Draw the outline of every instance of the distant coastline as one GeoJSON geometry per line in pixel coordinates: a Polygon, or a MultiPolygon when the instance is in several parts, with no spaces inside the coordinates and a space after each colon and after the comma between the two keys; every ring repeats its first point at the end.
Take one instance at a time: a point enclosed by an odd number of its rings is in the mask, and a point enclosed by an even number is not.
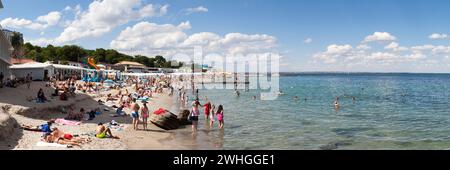
{"type": "Polygon", "coordinates": [[[450,77],[450,73],[424,73],[416,72],[418,73],[412,72],[280,72],[279,74],[282,76],[298,76],[302,75],[306,76],[311,75],[317,76],[318,75],[330,76],[335,75],[339,76],[346,75],[359,76],[357,75],[366,76],[377,76],[388,75],[392,76],[411,75],[449,75],[450,77]]]}

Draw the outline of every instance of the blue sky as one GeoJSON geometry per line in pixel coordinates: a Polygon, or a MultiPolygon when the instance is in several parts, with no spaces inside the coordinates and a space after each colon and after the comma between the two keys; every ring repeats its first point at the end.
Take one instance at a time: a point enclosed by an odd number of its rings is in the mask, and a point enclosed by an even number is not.
{"type": "MultiPolygon", "coordinates": [[[[276,46],[271,46],[271,50],[282,55],[282,71],[374,71],[445,72],[449,71],[450,40],[447,35],[450,31],[450,1],[442,0],[282,0],[172,0],[166,1],[140,0],[140,5],[133,8],[137,10],[148,4],[153,4],[156,9],[165,5],[169,5],[165,15],[145,17],[119,24],[99,36],[87,36],[71,41],[65,41],[60,44],[77,44],[90,49],[99,48],[126,47],[122,45],[111,46],[111,41],[120,39],[121,32],[128,27],[132,27],[141,22],[153,23],[157,25],[169,24],[175,27],[181,23],[189,21],[190,28],[181,30],[187,37],[176,40],[182,41],[194,34],[204,32],[211,32],[224,38],[228,33],[240,33],[240,35],[266,35],[276,38],[276,46]],[[396,39],[385,40],[381,38],[363,43],[364,39],[376,33],[387,33],[396,39]],[[207,11],[186,14],[187,8],[205,7],[207,11]],[[356,47],[364,44],[371,48],[362,51],[356,47]],[[405,49],[393,48],[385,48],[392,43],[405,49]],[[309,38],[313,41],[304,43],[309,38]],[[433,38],[429,38],[433,34],[437,35],[433,38]]],[[[68,6],[73,7],[81,5],[81,12],[87,12],[92,0],[2,0],[5,7],[0,13],[0,21],[9,18],[24,19],[35,22],[37,17],[45,15],[53,11],[57,11],[61,13],[60,23],[39,30],[20,27],[10,28],[24,33],[25,38],[30,41],[42,38],[49,39],[56,39],[66,28],[62,23],[66,20],[71,21],[75,20],[75,14],[64,10],[68,6]]],[[[170,49],[177,46],[172,43],[162,45],[163,49],[170,49]]],[[[253,44],[259,44],[267,41],[263,38],[257,38],[261,42],[247,42],[253,44]]],[[[2,26],[8,28],[9,22],[2,22],[2,26]]],[[[155,37],[150,37],[144,41],[153,41],[155,37]]],[[[131,40],[121,39],[122,44],[131,40]]],[[[134,48],[143,47],[137,44],[134,48]]],[[[146,51],[153,55],[153,51],[146,51]]],[[[164,32],[168,34],[177,32],[164,32]]],[[[126,52],[126,50],[117,49],[126,52]]]]}

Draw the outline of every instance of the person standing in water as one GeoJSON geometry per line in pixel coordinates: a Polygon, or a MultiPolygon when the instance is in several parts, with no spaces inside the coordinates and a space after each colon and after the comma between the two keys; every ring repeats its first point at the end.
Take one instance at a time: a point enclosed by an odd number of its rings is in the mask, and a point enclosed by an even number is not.
{"type": "Polygon", "coordinates": [[[138,130],[139,118],[139,112],[138,114],[140,106],[136,103],[136,99],[135,98],[132,100],[133,102],[131,105],[131,111],[132,109],[131,115],[133,119],[133,126],[134,130],[138,130]]]}
{"type": "Polygon", "coordinates": [[[219,129],[223,129],[224,125],[224,112],[222,104],[221,106],[220,104],[216,113],[217,119],[217,120],[219,123],[219,129]]]}
{"type": "Polygon", "coordinates": [[[198,125],[198,118],[200,113],[199,110],[199,105],[200,105],[199,101],[194,101],[194,103],[193,103],[190,117],[190,121],[192,121],[192,129],[194,135],[197,131],[198,125]]]}
{"type": "Polygon", "coordinates": [[[145,131],[147,130],[148,120],[147,122],[149,115],[149,110],[147,106],[147,101],[142,101],[143,105],[143,106],[141,110],[142,117],[143,123],[142,122],[144,130],[145,131]]]}
{"type": "Polygon", "coordinates": [[[208,120],[209,118],[209,116],[211,112],[210,113],[211,105],[211,104],[208,100],[203,106],[204,108],[205,120],[208,120]]]}
{"type": "Polygon", "coordinates": [[[216,106],[213,104],[211,109],[211,113],[209,117],[210,121],[210,128],[212,128],[215,120],[214,116],[215,112],[215,110],[216,106]]]}

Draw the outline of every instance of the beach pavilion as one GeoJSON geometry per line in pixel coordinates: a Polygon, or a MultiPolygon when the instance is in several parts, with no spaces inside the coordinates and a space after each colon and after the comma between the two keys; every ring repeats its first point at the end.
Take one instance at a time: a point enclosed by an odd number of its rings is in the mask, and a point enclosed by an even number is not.
{"type": "Polygon", "coordinates": [[[54,67],[55,68],[54,73],[56,76],[62,80],[72,77],[74,75],[78,75],[78,78],[81,78],[83,74],[83,71],[87,70],[84,68],[70,65],[52,64],[54,67]]]}
{"type": "Polygon", "coordinates": [[[15,77],[20,79],[26,77],[28,73],[29,74],[31,75],[33,80],[48,80],[54,73],[54,71],[55,67],[51,64],[35,62],[36,63],[29,63],[17,65],[13,65],[9,67],[12,73],[15,77]]]}

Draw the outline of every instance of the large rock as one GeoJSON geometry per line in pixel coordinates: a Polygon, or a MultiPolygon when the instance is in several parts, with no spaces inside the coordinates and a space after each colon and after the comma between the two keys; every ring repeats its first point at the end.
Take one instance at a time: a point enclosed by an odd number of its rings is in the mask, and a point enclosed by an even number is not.
{"type": "Polygon", "coordinates": [[[3,109],[0,109],[0,141],[2,141],[8,139],[15,131],[18,127],[18,125],[16,121],[9,115],[5,113],[3,109]]]}
{"type": "Polygon", "coordinates": [[[161,114],[151,114],[150,118],[150,122],[163,129],[168,130],[173,130],[178,128],[179,127],[179,123],[176,115],[173,114],[167,111],[161,114]]]}
{"type": "Polygon", "coordinates": [[[178,116],[178,120],[180,125],[190,125],[193,123],[187,118],[189,118],[190,112],[189,110],[182,110],[179,114],[178,116]]]}

